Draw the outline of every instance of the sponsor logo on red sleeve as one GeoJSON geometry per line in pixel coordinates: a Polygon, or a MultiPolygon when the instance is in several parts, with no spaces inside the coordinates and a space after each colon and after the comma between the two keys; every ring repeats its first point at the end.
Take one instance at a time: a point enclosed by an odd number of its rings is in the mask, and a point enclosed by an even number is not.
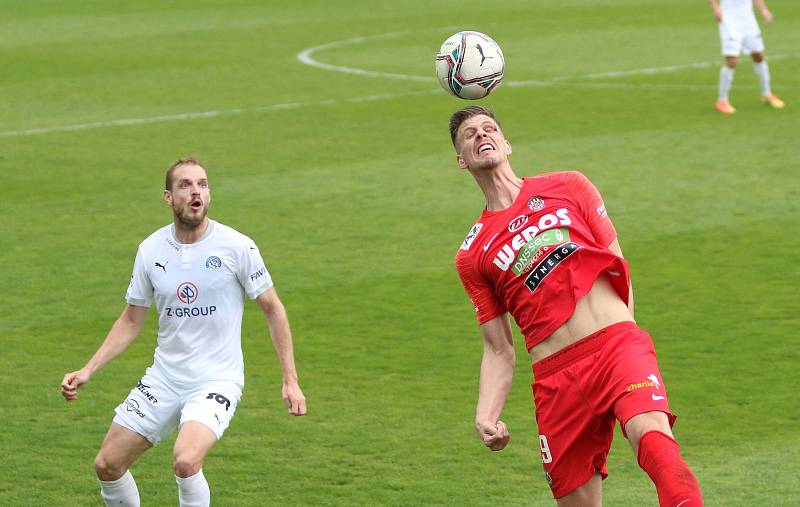
{"type": "Polygon", "coordinates": [[[468,251],[472,243],[482,228],[483,224],[481,223],[476,223],[470,230],[467,235],[460,248],[461,250],[468,251]]]}

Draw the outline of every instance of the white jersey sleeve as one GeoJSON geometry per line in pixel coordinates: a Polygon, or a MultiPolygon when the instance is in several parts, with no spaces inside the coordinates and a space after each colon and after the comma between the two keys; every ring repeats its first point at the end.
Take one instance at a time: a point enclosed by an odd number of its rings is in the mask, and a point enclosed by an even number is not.
{"type": "Polygon", "coordinates": [[[154,289],[147,271],[147,264],[145,261],[140,247],[137,251],[130,283],[125,298],[128,304],[136,306],[149,307],[153,299],[154,289]]]}
{"type": "Polygon", "coordinates": [[[271,276],[266,267],[262,257],[258,248],[252,241],[248,241],[247,246],[241,252],[236,275],[245,292],[250,299],[254,299],[273,286],[271,276]]]}

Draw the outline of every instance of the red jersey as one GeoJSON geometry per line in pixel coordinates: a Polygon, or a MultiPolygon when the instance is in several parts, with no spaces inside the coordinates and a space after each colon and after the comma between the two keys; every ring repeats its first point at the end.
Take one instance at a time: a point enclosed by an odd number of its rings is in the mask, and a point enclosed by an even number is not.
{"type": "Polygon", "coordinates": [[[462,282],[476,310],[480,325],[509,311],[524,335],[528,351],[545,339],[568,320],[574,311],[577,300],[591,290],[594,282],[602,272],[606,272],[619,296],[627,303],[630,283],[627,262],[607,249],[617,235],[598,191],[584,175],[578,172],[555,172],[524,179],[519,195],[509,208],[499,211],[484,211],[469,232],[456,255],[456,267],[462,282]]]}

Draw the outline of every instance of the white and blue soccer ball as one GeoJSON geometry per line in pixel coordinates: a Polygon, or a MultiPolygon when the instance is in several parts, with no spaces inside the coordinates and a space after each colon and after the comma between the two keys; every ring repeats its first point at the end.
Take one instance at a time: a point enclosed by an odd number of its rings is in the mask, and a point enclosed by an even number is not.
{"type": "Polygon", "coordinates": [[[505,64],[503,53],[499,45],[491,38],[483,33],[472,31],[461,31],[451,36],[443,43],[435,61],[436,73],[439,81],[443,88],[451,94],[460,98],[472,100],[485,97],[501,83],[504,75],[505,64]]]}

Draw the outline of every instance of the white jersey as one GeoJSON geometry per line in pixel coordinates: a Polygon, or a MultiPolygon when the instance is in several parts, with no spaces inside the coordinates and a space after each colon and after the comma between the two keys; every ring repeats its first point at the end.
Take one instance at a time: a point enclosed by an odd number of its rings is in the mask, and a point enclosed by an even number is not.
{"type": "Polygon", "coordinates": [[[244,371],[241,344],[241,330],[244,301],[243,293],[254,299],[272,286],[272,281],[257,247],[250,238],[225,225],[209,220],[207,231],[199,241],[191,244],[181,244],[175,238],[173,225],[168,225],[156,231],[141,243],[138,250],[126,299],[130,305],[149,307],[154,299],[159,316],[158,336],[153,365],[169,380],[181,387],[187,387],[211,380],[229,380],[244,385],[244,371]]]}
{"type": "Polygon", "coordinates": [[[720,5],[722,12],[722,22],[727,26],[729,30],[746,34],[755,31],[759,30],[753,7],[753,0],[721,0],[720,5]]]}

